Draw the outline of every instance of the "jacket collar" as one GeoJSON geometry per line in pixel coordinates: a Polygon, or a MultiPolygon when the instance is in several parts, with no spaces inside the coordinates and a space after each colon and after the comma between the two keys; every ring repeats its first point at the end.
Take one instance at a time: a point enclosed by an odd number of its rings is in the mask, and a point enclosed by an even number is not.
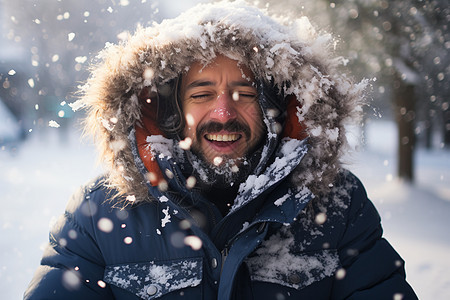
{"type": "Polygon", "coordinates": [[[304,156],[307,152],[308,148],[306,140],[299,141],[299,140],[289,138],[285,138],[280,141],[280,143],[275,154],[275,158],[271,164],[259,175],[250,175],[240,186],[238,194],[231,209],[231,212],[235,211],[274,186],[287,177],[297,167],[304,156]]]}
{"type": "MultiPolygon", "coordinates": [[[[288,177],[301,161],[308,150],[308,145],[306,140],[301,141],[293,139],[284,138],[281,142],[274,161],[261,175],[250,178],[240,186],[240,192],[230,212],[217,226],[218,233],[222,224],[238,223],[243,224],[242,216],[246,215],[246,206],[253,201],[258,198],[262,199],[263,203],[259,210],[245,226],[239,225],[242,228],[233,234],[235,237],[248,228],[260,223],[270,222],[287,225],[292,223],[308,203],[315,196],[305,187],[301,187],[297,186],[290,181],[288,177]]],[[[228,237],[229,241],[235,239],[228,237]]]]}

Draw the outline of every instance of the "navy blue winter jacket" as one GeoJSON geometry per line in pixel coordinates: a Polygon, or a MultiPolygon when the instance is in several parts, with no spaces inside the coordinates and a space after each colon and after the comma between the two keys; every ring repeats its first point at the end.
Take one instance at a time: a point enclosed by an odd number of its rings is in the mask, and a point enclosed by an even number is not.
{"type": "MultiPolygon", "coordinates": [[[[379,216],[373,205],[367,198],[364,188],[355,176],[348,172],[342,171],[330,194],[317,202],[307,190],[296,190],[286,178],[262,187],[257,196],[223,218],[215,206],[192,192],[178,204],[180,198],[173,192],[162,192],[156,188],[151,189],[157,201],[126,208],[116,207],[112,193],[99,179],[79,190],[71,199],[64,214],[50,232],[50,244],[46,250],[40,266],[25,295],[25,299],[259,299],[395,299],[417,299],[405,279],[404,262],[382,235],[379,216]],[[200,228],[190,214],[194,211],[202,212],[212,226],[208,229],[200,228]]],[[[180,191],[184,186],[178,186],[176,175],[169,185],[180,191]]],[[[284,172],[271,173],[275,176],[284,172]]]]}

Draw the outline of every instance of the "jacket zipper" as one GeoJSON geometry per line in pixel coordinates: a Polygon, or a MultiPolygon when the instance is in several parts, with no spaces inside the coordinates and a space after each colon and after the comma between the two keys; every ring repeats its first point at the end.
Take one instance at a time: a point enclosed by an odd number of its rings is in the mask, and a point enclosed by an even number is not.
{"type": "Polygon", "coordinates": [[[227,244],[221,252],[222,261],[221,262],[221,269],[220,274],[222,274],[223,268],[228,255],[229,249],[228,250],[228,246],[227,244]]]}
{"type": "MultiPolygon", "coordinates": [[[[229,241],[224,247],[224,248],[221,252],[222,261],[221,270],[220,274],[222,274],[223,268],[226,260],[229,253],[230,245],[232,245],[236,239],[241,233],[238,233],[231,239],[229,241]]],[[[256,232],[259,233],[263,231],[267,224],[267,221],[264,221],[259,223],[259,226],[256,232]]]]}

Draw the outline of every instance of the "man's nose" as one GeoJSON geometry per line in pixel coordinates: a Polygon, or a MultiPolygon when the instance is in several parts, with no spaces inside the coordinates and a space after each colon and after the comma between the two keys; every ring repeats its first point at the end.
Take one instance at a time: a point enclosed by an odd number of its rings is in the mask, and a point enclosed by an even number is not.
{"type": "Polygon", "coordinates": [[[227,90],[219,94],[216,99],[210,113],[210,118],[218,121],[224,123],[231,119],[235,119],[237,117],[237,113],[234,101],[231,94],[227,90]]]}

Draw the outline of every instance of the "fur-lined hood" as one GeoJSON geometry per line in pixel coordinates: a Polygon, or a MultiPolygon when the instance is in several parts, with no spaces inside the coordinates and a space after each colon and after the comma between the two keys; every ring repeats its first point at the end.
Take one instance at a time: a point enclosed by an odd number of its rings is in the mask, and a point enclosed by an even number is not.
{"type": "Polygon", "coordinates": [[[294,95],[297,100],[295,118],[289,122],[300,122],[306,129],[310,149],[294,173],[293,179],[296,183],[305,185],[314,193],[326,193],[338,170],[343,147],[347,144],[344,124],[355,119],[361,110],[360,101],[366,83],[356,84],[336,69],[343,59],[332,56],[334,41],[330,35],[317,33],[305,17],[294,20],[277,20],[266,13],[239,0],[232,2],[225,1],[212,4],[200,4],[177,17],[146,28],[140,28],[124,42],[117,45],[108,45],[98,56],[90,77],[82,90],[82,98],[72,106],[76,109],[83,107],[87,109],[86,130],[94,135],[101,157],[107,169],[108,183],[123,195],[134,195],[133,200],[144,200],[148,193],[145,177],[138,171],[128,132],[141,120],[142,114],[138,96],[145,87],[158,93],[158,87],[177,77],[196,60],[206,64],[219,53],[242,62],[259,78],[282,88],[283,95],[294,95]]]}

